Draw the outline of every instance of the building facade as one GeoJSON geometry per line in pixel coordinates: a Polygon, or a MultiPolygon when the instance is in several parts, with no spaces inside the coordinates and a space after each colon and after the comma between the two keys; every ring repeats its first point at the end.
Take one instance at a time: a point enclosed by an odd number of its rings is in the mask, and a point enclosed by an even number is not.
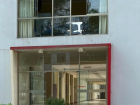
{"type": "Polygon", "coordinates": [[[35,104],[44,105],[47,103],[48,99],[52,99],[56,98],[60,99],[64,99],[65,103],[77,105],[88,104],[94,105],[95,103],[107,105],[139,105],[139,89],[140,83],[138,82],[140,78],[139,63],[140,56],[139,55],[139,32],[140,34],[138,27],[140,22],[139,19],[140,15],[139,11],[140,7],[139,8],[140,1],[136,0],[128,0],[127,1],[118,0],[48,0],[1,0],[0,7],[0,11],[1,15],[0,24],[0,66],[0,103],[11,103],[14,105],[31,105],[35,104]]]}

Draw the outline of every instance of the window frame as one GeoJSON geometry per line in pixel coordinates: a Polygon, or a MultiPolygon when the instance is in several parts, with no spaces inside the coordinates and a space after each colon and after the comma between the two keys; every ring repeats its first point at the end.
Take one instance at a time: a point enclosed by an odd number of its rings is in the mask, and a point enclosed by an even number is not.
{"type": "Polygon", "coordinates": [[[75,48],[80,47],[78,48],[85,47],[97,47],[106,46],[108,48],[107,51],[107,73],[108,71],[107,76],[107,85],[108,83],[107,88],[107,105],[111,105],[111,51],[112,47],[111,43],[107,43],[103,44],[92,44],[76,45],[66,45],[68,46],[64,45],[50,46],[25,46],[27,47],[23,46],[15,47],[10,47],[11,53],[10,51],[11,55],[11,60],[12,58],[11,66],[12,64],[11,71],[12,74],[11,81],[13,85],[12,86],[13,93],[12,91],[13,100],[12,98],[12,103],[14,103],[18,105],[18,81],[17,81],[19,78],[15,76],[18,76],[17,73],[19,69],[18,66],[18,62],[19,54],[18,54],[20,50],[24,50],[26,49],[30,50],[37,49],[47,49],[62,48],[75,48]]]}
{"type": "MultiPolygon", "coordinates": [[[[70,0],[70,15],[68,16],[54,16],[54,0],[52,0],[52,16],[50,17],[31,17],[23,18],[19,18],[19,0],[17,0],[17,39],[23,38],[24,37],[19,37],[19,23],[18,25],[20,19],[21,20],[30,20],[45,19],[51,19],[52,20],[52,29],[51,36],[43,36],[42,38],[49,37],[65,37],[63,36],[54,36],[53,33],[53,27],[54,23],[53,25],[54,21],[53,20],[56,18],[70,18],[70,23],[72,22],[72,18],[75,17],[87,17],[94,16],[92,17],[97,16],[106,16],[107,17],[107,21],[106,19],[107,22],[107,24],[106,31],[107,31],[106,34],[87,34],[90,35],[108,35],[109,29],[108,28],[109,24],[108,19],[109,21],[108,17],[109,19],[108,15],[109,13],[108,4],[109,0],[107,0],[107,13],[95,13],[83,15],[71,15],[72,13],[72,0],[70,0]]],[[[71,32],[72,31],[70,31],[70,35],[64,35],[67,36],[74,36],[76,35],[72,35],[71,32]]],[[[33,37],[33,34],[32,37],[26,37],[29,38],[40,38],[42,37],[33,37]]],[[[70,30],[72,29],[71,26],[71,23],[70,25],[70,30]]]]}

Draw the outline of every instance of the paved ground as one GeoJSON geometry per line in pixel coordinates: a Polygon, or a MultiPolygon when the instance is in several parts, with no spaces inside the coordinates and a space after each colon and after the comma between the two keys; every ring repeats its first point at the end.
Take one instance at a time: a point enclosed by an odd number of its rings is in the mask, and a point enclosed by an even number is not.
{"type": "MultiPolygon", "coordinates": [[[[81,102],[80,105],[106,105],[106,100],[92,100],[94,101],[89,101],[81,102]]],[[[79,105],[77,104],[71,104],[74,105],[79,105]]]]}

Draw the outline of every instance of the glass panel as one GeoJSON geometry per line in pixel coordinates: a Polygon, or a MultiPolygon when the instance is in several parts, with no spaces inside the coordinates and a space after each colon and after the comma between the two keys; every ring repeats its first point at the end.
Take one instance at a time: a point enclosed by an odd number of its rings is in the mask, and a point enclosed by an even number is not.
{"type": "Polygon", "coordinates": [[[83,34],[81,35],[94,34],[106,34],[107,32],[107,17],[105,16],[91,16],[89,17],[72,17],[72,29],[71,31],[72,35],[79,35],[83,34]],[[78,30],[77,28],[78,26],[78,30]]]}
{"type": "Polygon", "coordinates": [[[23,18],[34,17],[51,17],[52,15],[52,0],[19,0],[19,4],[18,7],[19,5],[18,9],[19,11],[18,10],[19,14],[19,18],[23,18]]]}
{"type": "Polygon", "coordinates": [[[26,38],[30,37],[28,38],[33,37],[34,33],[33,29],[34,31],[34,20],[19,20],[18,25],[18,34],[19,38],[26,38]]]}
{"type": "Polygon", "coordinates": [[[38,19],[34,20],[19,20],[19,25],[18,23],[19,30],[18,34],[19,32],[19,38],[25,38],[36,37],[51,36],[52,34],[52,27],[51,23],[52,19],[38,19]]]}
{"type": "Polygon", "coordinates": [[[18,3],[18,8],[19,12],[18,10],[19,16],[19,18],[25,18],[30,17],[34,17],[34,0],[19,0],[18,3]]]}
{"type": "Polygon", "coordinates": [[[41,38],[43,36],[51,36],[52,34],[52,21],[51,23],[52,19],[37,19],[39,20],[35,20],[35,31],[34,36],[36,37],[40,37],[41,34],[41,38]]]}
{"type": "Polygon", "coordinates": [[[85,48],[84,47],[84,51],[86,52],[80,53],[80,71],[78,76],[79,88],[79,94],[78,98],[80,105],[93,104],[101,104],[106,105],[106,98],[107,94],[106,85],[106,55],[107,51],[106,49],[102,49],[102,50],[97,49],[93,51],[93,49],[85,48]],[[84,100],[86,101],[83,101],[84,100]]]}
{"type": "Polygon", "coordinates": [[[44,85],[45,95],[44,93],[45,101],[46,101],[50,98],[52,98],[53,94],[53,72],[47,72],[45,73],[44,74],[44,85]]]}
{"type": "Polygon", "coordinates": [[[78,82],[77,80],[78,84],[78,96],[77,97],[78,105],[84,105],[85,103],[85,105],[89,103],[88,100],[89,99],[88,96],[89,88],[87,79],[89,78],[89,71],[83,71],[85,72],[81,71],[78,73],[78,82]]]}
{"type": "Polygon", "coordinates": [[[107,0],[88,0],[87,3],[87,10],[88,8],[87,12],[88,14],[97,13],[107,13],[107,0]]]}
{"type": "Polygon", "coordinates": [[[54,16],[66,16],[70,15],[70,0],[54,0],[54,16]]]}
{"type": "Polygon", "coordinates": [[[44,87],[44,73],[36,72],[34,73],[30,73],[30,78],[31,84],[30,89],[32,94],[31,95],[31,104],[42,104],[43,105],[44,103],[44,92],[45,94],[44,87]]]}
{"type": "Polygon", "coordinates": [[[45,71],[53,71],[51,70],[56,71],[63,71],[61,72],[65,71],[74,70],[78,70],[79,68],[79,61],[78,63],[79,57],[78,52],[61,52],[55,53],[57,52],[50,52],[52,53],[45,52],[44,55],[44,65],[45,71]]]}
{"type": "Polygon", "coordinates": [[[30,105],[30,93],[19,93],[19,105],[30,105]]]}
{"type": "Polygon", "coordinates": [[[55,17],[54,21],[53,25],[54,23],[53,28],[53,35],[56,36],[65,36],[70,35],[70,26],[69,21],[70,23],[70,18],[56,18],[55,17]]]}
{"type": "Polygon", "coordinates": [[[59,100],[59,72],[53,72],[53,98],[58,98],[59,100]]]}
{"type": "Polygon", "coordinates": [[[19,105],[32,105],[37,104],[44,105],[44,77],[43,73],[37,72],[32,73],[34,72],[30,73],[19,73],[19,105]]]}
{"type": "Polygon", "coordinates": [[[38,17],[51,17],[52,15],[52,0],[38,0],[38,17]]]}
{"type": "Polygon", "coordinates": [[[107,96],[106,89],[106,81],[107,80],[103,79],[106,75],[106,72],[101,71],[103,72],[95,71],[97,72],[96,75],[94,70],[94,72],[92,71],[80,71],[80,74],[77,75],[80,75],[78,79],[79,84],[78,87],[79,87],[78,91],[79,89],[78,94],[78,99],[77,97],[79,104],[79,105],[83,105],[92,104],[90,105],[97,103],[101,104],[106,105],[106,94],[107,96]]]}
{"type": "Polygon", "coordinates": [[[44,66],[43,61],[43,55],[38,53],[38,52],[34,53],[19,53],[19,71],[43,71],[43,64],[44,66]]]}
{"type": "Polygon", "coordinates": [[[87,4],[86,0],[72,0],[72,11],[71,9],[72,15],[86,15],[87,13],[87,7],[86,2],[87,4]]]}
{"type": "Polygon", "coordinates": [[[44,102],[44,93],[32,93],[31,96],[31,101],[30,99],[31,103],[30,105],[37,105],[35,104],[40,105],[45,105],[44,102]]]}
{"type": "Polygon", "coordinates": [[[80,72],[79,69],[79,57],[78,48],[70,49],[69,50],[65,48],[61,49],[54,49],[52,50],[48,49],[44,54],[40,54],[36,52],[21,53],[20,51],[19,56],[19,80],[19,105],[32,105],[37,104],[42,105],[46,105],[51,99],[54,100],[54,98],[58,98],[57,102],[61,100],[59,99],[64,99],[65,103],[69,103],[68,104],[76,102],[77,104],[78,105],[94,104],[98,103],[101,104],[106,105],[106,98],[107,94],[106,85],[106,58],[107,52],[106,47],[102,49],[103,48],[95,48],[94,51],[90,48],[85,48],[84,46],[84,52],[80,54],[80,72]],[[36,71],[39,70],[43,70],[41,69],[45,69],[45,71],[36,71]],[[44,67],[43,68],[43,63],[44,63],[44,67]],[[43,61],[44,58],[44,62],[43,61]]]}

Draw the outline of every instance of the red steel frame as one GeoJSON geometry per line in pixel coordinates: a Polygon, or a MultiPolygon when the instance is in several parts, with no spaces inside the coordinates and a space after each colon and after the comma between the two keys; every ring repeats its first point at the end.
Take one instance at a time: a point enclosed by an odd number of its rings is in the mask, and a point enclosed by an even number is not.
{"type": "Polygon", "coordinates": [[[107,105],[111,105],[111,43],[108,43],[104,44],[89,44],[75,45],[61,45],[47,46],[28,46],[14,47],[10,47],[10,50],[15,50],[13,51],[20,50],[31,49],[29,50],[34,49],[46,49],[61,48],[68,48],[83,47],[99,47],[104,46],[108,47],[108,61],[107,65],[108,69],[108,77],[107,81],[108,85],[107,88],[108,86],[107,90],[108,94],[107,95],[107,105]]]}

